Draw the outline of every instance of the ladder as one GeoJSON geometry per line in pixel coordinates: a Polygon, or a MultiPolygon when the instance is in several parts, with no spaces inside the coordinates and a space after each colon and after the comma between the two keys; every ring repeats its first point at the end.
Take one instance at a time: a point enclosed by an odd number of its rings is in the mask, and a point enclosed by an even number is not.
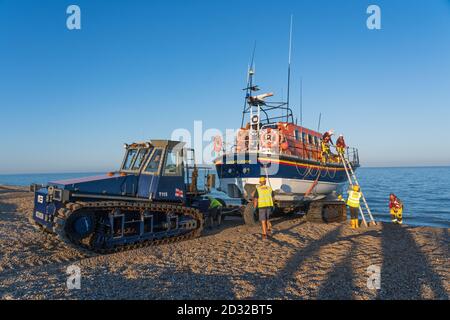
{"type": "MultiPolygon", "coordinates": [[[[366,210],[366,212],[370,219],[369,223],[374,223],[372,224],[376,225],[376,223],[373,217],[370,209],[363,192],[362,191],[356,176],[348,159],[345,158],[344,155],[339,152],[338,153],[340,158],[343,164],[350,186],[354,186],[355,185],[360,187],[361,198],[362,198],[364,206],[366,210]]],[[[359,206],[359,211],[361,215],[363,222],[366,227],[368,226],[365,216],[364,211],[362,206],[359,206]]]]}

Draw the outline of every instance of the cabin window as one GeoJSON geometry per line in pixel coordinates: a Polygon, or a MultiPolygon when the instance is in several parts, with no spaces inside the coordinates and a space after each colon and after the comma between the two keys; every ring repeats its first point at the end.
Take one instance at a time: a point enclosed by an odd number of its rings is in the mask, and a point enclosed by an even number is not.
{"type": "Polygon", "coordinates": [[[138,170],[142,167],[141,166],[149,151],[149,149],[140,149],[139,151],[132,167],[132,170],[138,170]]]}
{"type": "Polygon", "coordinates": [[[308,142],[307,138],[307,134],[303,132],[302,135],[302,140],[305,144],[306,143],[308,142]]]}
{"type": "Polygon", "coordinates": [[[319,145],[319,141],[317,136],[314,136],[314,142],[317,147],[319,145]]]}
{"type": "Polygon", "coordinates": [[[167,153],[166,161],[164,167],[164,175],[177,176],[181,176],[181,163],[180,159],[179,152],[177,152],[172,150],[167,153]]]}
{"type": "Polygon", "coordinates": [[[163,149],[155,149],[155,150],[146,167],[145,172],[150,173],[154,173],[158,171],[159,165],[161,160],[162,150],[163,149]]]}
{"type": "Polygon", "coordinates": [[[313,137],[312,135],[308,135],[308,138],[309,144],[313,145],[314,144],[313,137]]]}
{"type": "Polygon", "coordinates": [[[138,150],[136,149],[129,149],[127,152],[127,154],[123,165],[122,170],[129,170],[133,162],[138,150]]]}
{"type": "Polygon", "coordinates": [[[294,133],[295,134],[295,138],[297,141],[301,141],[301,139],[300,132],[297,130],[295,130],[294,133]]]}

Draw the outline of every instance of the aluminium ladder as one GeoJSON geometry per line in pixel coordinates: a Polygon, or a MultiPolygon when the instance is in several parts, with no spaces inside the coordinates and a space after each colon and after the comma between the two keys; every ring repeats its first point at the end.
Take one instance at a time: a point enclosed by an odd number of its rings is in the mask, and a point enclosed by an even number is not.
{"type": "MultiPolygon", "coordinates": [[[[360,187],[361,198],[362,198],[365,208],[370,219],[369,224],[370,222],[376,225],[376,223],[373,217],[370,209],[363,192],[362,191],[356,176],[349,161],[340,153],[338,152],[339,156],[342,161],[350,186],[354,186],[355,185],[360,187]]],[[[362,207],[363,206],[359,206],[359,210],[363,220],[364,225],[367,227],[368,225],[365,218],[364,211],[362,207]]]]}

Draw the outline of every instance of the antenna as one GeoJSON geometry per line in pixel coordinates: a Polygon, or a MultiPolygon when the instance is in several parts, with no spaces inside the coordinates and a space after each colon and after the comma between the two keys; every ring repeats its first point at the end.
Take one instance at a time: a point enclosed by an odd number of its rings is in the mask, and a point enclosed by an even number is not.
{"type": "Polygon", "coordinates": [[[301,76],[300,83],[300,126],[303,126],[303,107],[302,103],[303,99],[303,79],[301,76]]]}
{"type": "Polygon", "coordinates": [[[288,65],[288,73],[287,92],[287,102],[286,119],[287,123],[289,121],[288,116],[289,118],[289,113],[288,108],[289,110],[290,96],[290,78],[291,62],[292,42],[292,34],[293,20],[293,16],[291,13],[290,26],[289,45],[288,65]]]}
{"type": "Polygon", "coordinates": [[[317,131],[320,132],[321,117],[322,115],[320,112],[319,116],[318,127],[317,131]]]}
{"type": "Polygon", "coordinates": [[[246,89],[246,93],[244,101],[243,111],[241,123],[241,129],[244,125],[244,121],[247,104],[247,98],[249,97],[251,90],[253,80],[253,76],[254,70],[253,71],[254,65],[254,60],[256,48],[256,42],[255,40],[252,53],[251,62],[247,70],[247,85],[246,89]]]}

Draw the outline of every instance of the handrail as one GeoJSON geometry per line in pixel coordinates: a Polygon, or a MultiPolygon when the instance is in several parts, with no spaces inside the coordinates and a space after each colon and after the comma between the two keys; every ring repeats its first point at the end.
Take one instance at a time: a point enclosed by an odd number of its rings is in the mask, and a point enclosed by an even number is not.
{"type": "MultiPolygon", "coordinates": [[[[243,150],[239,150],[239,153],[244,153],[249,151],[262,152],[266,152],[274,154],[288,155],[297,157],[303,160],[310,160],[319,162],[323,162],[320,140],[315,135],[312,144],[308,142],[303,141],[303,136],[300,134],[300,141],[293,135],[289,135],[280,132],[280,130],[273,128],[274,124],[264,124],[257,133],[258,142],[252,144],[250,141],[251,137],[249,133],[249,137],[248,145],[244,146],[243,150]],[[263,148],[260,144],[260,131],[269,128],[277,130],[281,138],[285,139],[289,147],[285,150],[280,147],[281,141],[274,147],[263,148]],[[250,148],[253,145],[257,148],[250,148]]],[[[344,158],[353,165],[359,165],[359,158],[358,149],[353,147],[346,147],[344,151],[344,158]]],[[[330,144],[330,149],[334,149],[335,153],[331,153],[331,156],[326,163],[341,163],[336,146],[330,144]]],[[[238,141],[235,146],[239,145],[238,141]]]]}

